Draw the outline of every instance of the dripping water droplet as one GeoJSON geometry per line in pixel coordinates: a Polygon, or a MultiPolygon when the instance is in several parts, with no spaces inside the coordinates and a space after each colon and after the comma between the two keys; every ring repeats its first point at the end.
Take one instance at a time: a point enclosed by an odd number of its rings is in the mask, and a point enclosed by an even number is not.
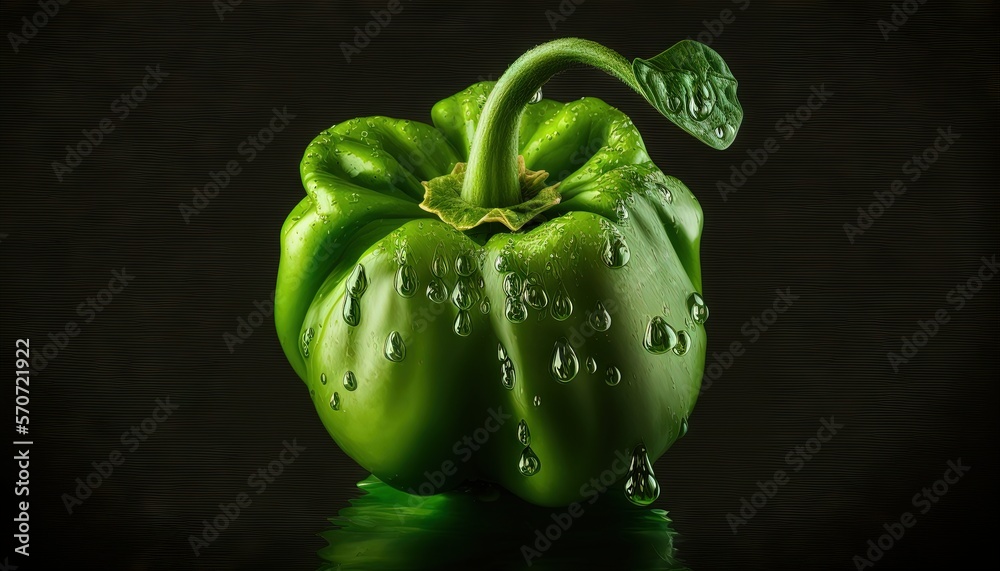
{"type": "Polygon", "coordinates": [[[647,506],[657,499],[659,495],[659,486],[654,474],[645,446],[640,443],[633,451],[630,466],[624,488],[626,497],[631,503],[641,506],[647,506]]]}

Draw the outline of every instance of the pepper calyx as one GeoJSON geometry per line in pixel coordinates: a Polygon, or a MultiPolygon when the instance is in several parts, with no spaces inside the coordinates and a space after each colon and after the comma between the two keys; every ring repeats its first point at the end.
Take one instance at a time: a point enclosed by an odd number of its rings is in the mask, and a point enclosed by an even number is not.
{"type": "Polygon", "coordinates": [[[421,209],[435,214],[443,221],[461,231],[468,230],[485,223],[494,222],[503,224],[512,231],[518,231],[538,215],[559,203],[561,199],[558,184],[546,186],[545,181],[550,174],[545,170],[533,171],[526,168],[523,156],[519,155],[517,160],[518,166],[518,178],[522,202],[506,207],[486,207],[470,203],[462,198],[462,189],[466,174],[466,163],[457,163],[450,174],[441,176],[422,183],[425,189],[423,201],[419,205],[421,209]]]}

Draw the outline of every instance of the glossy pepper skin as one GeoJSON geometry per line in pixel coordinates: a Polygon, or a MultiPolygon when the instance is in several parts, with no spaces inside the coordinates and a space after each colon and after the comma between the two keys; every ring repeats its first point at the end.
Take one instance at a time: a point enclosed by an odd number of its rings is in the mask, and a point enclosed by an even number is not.
{"type": "MultiPolygon", "coordinates": [[[[278,336],[291,365],[306,384],[325,427],[347,454],[387,484],[412,493],[437,494],[472,478],[494,481],[534,504],[559,507],[598,493],[589,483],[609,470],[635,503],[648,504],[659,491],[649,465],[683,434],[700,389],[706,345],[699,253],[703,216],[695,196],[678,180],[662,173],[650,160],[636,126],[620,111],[593,97],[564,103],[543,99],[529,103],[533,90],[553,72],[518,62],[499,83],[481,82],[433,106],[432,125],[383,117],[353,118],[322,132],[307,148],[300,170],[307,195],[291,213],[281,229],[281,257],[275,305],[278,336]]],[[[712,50],[692,42],[681,42],[691,56],[635,61],[633,86],[678,125],[720,148],[731,142],[742,116],[735,98],[735,83],[712,50]],[[691,109],[670,97],[694,98],[691,109]],[[704,84],[714,100],[697,99],[704,84]]],[[[553,50],[580,50],[582,40],[560,40],[553,50]]]]}

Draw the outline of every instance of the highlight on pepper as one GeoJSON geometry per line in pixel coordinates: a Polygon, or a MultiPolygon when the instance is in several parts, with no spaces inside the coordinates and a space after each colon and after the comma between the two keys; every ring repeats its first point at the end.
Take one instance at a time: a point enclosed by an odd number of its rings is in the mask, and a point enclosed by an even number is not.
{"type": "Polygon", "coordinates": [[[305,383],[322,422],[341,449],[385,484],[410,493],[440,493],[474,480],[497,483],[529,503],[560,507],[582,499],[587,481],[622,463],[615,487],[635,505],[650,505],[661,493],[652,465],[685,431],[699,392],[705,361],[707,307],[703,298],[699,249],[704,214],[692,191],[652,163],[636,125],[619,110],[591,96],[564,103],[542,98],[541,87],[552,75],[579,64],[597,67],[624,82],[679,128],[717,150],[731,145],[742,121],[735,80],[721,56],[703,44],[685,40],[653,58],[628,61],[611,49],[583,39],[565,38],[542,44],[517,59],[497,82],[480,82],[432,106],[431,124],[379,116],[349,119],[320,133],[307,148],[299,169],[306,194],[282,226],[275,316],[280,342],[293,369],[305,383]]]}

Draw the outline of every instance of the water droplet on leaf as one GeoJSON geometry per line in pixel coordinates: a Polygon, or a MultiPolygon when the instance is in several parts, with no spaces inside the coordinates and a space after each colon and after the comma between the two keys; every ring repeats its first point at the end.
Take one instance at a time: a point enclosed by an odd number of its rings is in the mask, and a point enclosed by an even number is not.
{"type": "Polygon", "coordinates": [[[327,383],[327,375],[324,373],[323,372],[320,376],[320,378],[321,384],[326,385],[327,383]]]}
{"type": "Polygon", "coordinates": [[[330,405],[331,409],[335,411],[340,410],[340,400],[339,393],[334,392],[332,396],[330,401],[330,405]]]}
{"type": "Polygon", "coordinates": [[[597,372],[597,362],[593,356],[587,358],[586,363],[588,372],[592,374],[597,372]]]}
{"type": "Polygon", "coordinates": [[[543,97],[542,88],[539,88],[533,95],[531,99],[529,100],[529,104],[535,104],[541,101],[543,97]]]}

